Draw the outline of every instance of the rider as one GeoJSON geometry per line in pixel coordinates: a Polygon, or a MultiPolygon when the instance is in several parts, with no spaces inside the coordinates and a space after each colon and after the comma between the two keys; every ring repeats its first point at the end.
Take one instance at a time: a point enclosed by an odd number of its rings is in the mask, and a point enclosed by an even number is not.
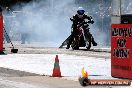
{"type": "MultiPolygon", "coordinates": [[[[81,23],[85,21],[86,18],[90,23],[92,23],[93,25],[94,21],[93,22],[92,17],[88,16],[85,14],[85,9],[84,11],[83,7],[79,7],[77,11],[77,15],[76,13],[72,18],[69,19],[72,21],[73,21],[72,28],[71,36],[70,36],[66,49],[69,49],[71,44],[73,40],[75,35],[76,35],[76,31],[78,22],[81,23]]],[[[88,25],[84,25],[86,26],[83,26],[84,32],[84,36],[85,34],[86,35],[86,31],[90,32],[89,31],[88,25]]],[[[93,37],[91,33],[91,37],[93,46],[97,46],[97,43],[95,42],[93,37]]],[[[86,37],[86,36],[85,36],[85,37],[86,37]]]]}

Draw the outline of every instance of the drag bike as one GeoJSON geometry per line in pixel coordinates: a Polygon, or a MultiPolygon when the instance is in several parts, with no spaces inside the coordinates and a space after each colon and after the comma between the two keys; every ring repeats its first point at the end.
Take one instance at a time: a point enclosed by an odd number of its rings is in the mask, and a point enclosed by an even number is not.
{"type": "Polygon", "coordinates": [[[92,23],[90,21],[86,22],[84,21],[81,23],[78,22],[77,26],[77,30],[76,28],[75,33],[71,46],[73,50],[78,50],[80,46],[81,47],[86,47],[88,51],[91,47],[92,39],[91,40],[91,35],[89,31],[89,27],[89,23],[92,23]],[[86,29],[84,29],[84,26],[87,26],[88,28],[86,29]]]}

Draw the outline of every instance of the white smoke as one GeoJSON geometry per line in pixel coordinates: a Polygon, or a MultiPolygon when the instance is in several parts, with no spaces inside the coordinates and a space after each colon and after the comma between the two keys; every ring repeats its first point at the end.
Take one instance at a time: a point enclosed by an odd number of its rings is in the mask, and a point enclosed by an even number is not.
{"type": "MultiPolygon", "coordinates": [[[[55,47],[59,47],[64,40],[70,35],[71,31],[71,27],[72,23],[69,18],[75,14],[78,7],[79,6],[75,5],[75,0],[42,0],[38,1],[34,1],[27,4],[23,4],[21,10],[20,9],[18,5],[13,7],[15,8],[13,9],[18,10],[18,8],[21,12],[17,15],[16,14],[15,20],[18,25],[17,26],[17,30],[21,33],[25,33],[31,36],[26,36],[31,40],[31,44],[33,42],[47,42],[52,43],[52,46],[55,47]]],[[[105,39],[107,35],[101,34],[100,39],[103,41],[96,41],[98,42],[102,42],[103,44],[105,43],[105,39]]],[[[92,34],[97,34],[97,32],[95,28],[95,26],[93,30],[92,28],[92,34]]],[[[94,40],[98,40],[97,37],[94,36],[96,35],[92,35],[97,39],[94,40]]],[[[15,27],[11,29],[16,29],[16,26],[13,26],[15,27]]],[[[93,5],[93,7],[94,9],[96,5],[93,5]]],[[[96,24],[92,24],[95,25],[96,27],[96,24]]],[[[89,9],[88,9],[89,11],[91,10],[89,9]]],[[[43,46],[45,46],[44,44],[43,46]]]]}
{"type": "MultiPolygon", "coordinates": [[[[54,0],[48,0],[42,1],[43,0],[36,2],[36,1],[28,3],[29,4],[23,4],[23,5],[20,11],[15,18],[17,20],[14,20],[18,23],[17,28],[20,33],[25,33],[31,36],[26,36],[30,38],[31,42],[33,41],[38,42],[50,42],[54,45],[51,46],[57,46],[57,47],[67,38],[70,33],[71,29],[71,23],[69,19],[71,15],[72,16],[74,12],[70,11],[72,8],[74,4],[73,0],[54,0]]],[[[19,7],[20,6],[15,6],[13,7],[17,10],[19,7]]],[[[15,27],[11,29],[15,29],[15,27]]]]}

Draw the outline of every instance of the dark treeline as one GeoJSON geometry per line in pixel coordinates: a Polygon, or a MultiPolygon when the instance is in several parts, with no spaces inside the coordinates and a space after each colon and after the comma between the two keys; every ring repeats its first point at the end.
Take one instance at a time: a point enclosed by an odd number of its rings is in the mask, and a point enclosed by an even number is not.
{"type": "MultiPolygon", "coordinates": [[[[9,7],[15,5],[13,4],[22,3],[27,3],[31,1],[42,1],[40,0],[0,0],[0,6],[8,7],[7,6],[9,7]]],[[[98,3],[96,2],[100,3],[98,2],[104,2],[108,3],[112,0],[75,0],[75,3],[78,4],[83,4],[94,3],[98,3]]],[[[46,0],[42,0],[44,1],[46,0]]],[[[56,1],[57,0],[55,0],[55,1],[56,1]]]]}
{"type": "Polygon", "coordinates": [[[18,3],[27,3],[33,0],[0,0],[0,6],[5,7],[10,7],[18,3]]]}

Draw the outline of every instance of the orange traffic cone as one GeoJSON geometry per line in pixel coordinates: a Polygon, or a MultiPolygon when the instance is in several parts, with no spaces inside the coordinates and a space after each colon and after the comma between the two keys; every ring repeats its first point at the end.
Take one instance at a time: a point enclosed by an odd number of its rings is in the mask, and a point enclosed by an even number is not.
{"type": "Polygon", "coordinates": [[[59,63],[58,55],[56,55],[55,60],[53,71],[52,77],[61,77],[61,73],[59,63]]]}

